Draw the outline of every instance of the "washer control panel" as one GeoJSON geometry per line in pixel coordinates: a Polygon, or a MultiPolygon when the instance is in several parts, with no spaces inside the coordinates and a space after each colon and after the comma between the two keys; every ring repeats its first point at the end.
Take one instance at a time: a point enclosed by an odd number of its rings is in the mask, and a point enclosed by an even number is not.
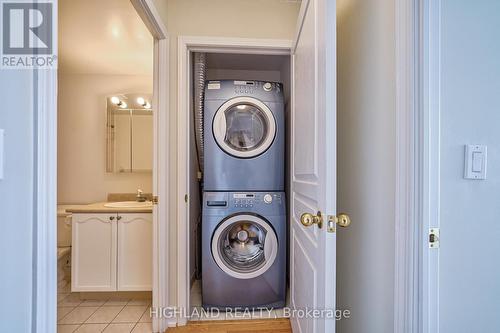
{"type": "Polygon", "coordinates": [[[282,193],[258,193],[233,193],[230,199],[231,204],[229,205],[235,208],[252,208],[259,205],[268,205],[273,203],[281,204],[282,200],[282,193]]]}
{"type": "Polygon", "coordinates": [[[234,193],[232,199],[233,203],[233,207],[238,208],[250,208],[254,206],[258,199],[255,193],[234,193]]]}

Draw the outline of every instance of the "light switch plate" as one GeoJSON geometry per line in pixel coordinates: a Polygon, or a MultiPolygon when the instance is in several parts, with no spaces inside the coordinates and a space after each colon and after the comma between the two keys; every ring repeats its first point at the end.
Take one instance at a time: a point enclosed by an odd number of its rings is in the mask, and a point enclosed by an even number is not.
{"type": "Polygon", "coordinates": [[[4,130],[2,129],[0,129],[0,180],[2,180],[4,176],[4,130]]]}
{"type": "Polygon", "coordinates": [[[486,179],[487,159],[487,146],[483,145],[465,145],[465,156],[464,177],[465,179],[480,180],[486,179]]]}

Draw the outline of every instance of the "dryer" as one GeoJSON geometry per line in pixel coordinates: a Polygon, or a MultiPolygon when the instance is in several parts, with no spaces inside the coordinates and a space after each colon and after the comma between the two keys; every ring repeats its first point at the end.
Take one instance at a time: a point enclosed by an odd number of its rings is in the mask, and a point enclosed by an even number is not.
{"type": "Polygon", "coordinates": [[[285,196],[284,192],[205,192],[203,196],[202,253],[202,303],[205,308],[233,308],[237,307],[250,308],[266,307],[271,308],[283,307],[285,304],[286,290],[286,225],[285,196]]]}
{"type": "Polygon", "coordinates": [[[224,80],[222,81],[207,81],[205,88],[204,111],[204,191],[284,191],[285,128],[283,90],[281,83],[269,82],[224,80]]]}

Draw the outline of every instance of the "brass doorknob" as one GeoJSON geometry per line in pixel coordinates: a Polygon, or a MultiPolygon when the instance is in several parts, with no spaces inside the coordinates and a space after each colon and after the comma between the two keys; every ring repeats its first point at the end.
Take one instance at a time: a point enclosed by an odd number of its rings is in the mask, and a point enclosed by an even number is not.
{"type": "Polygon", "coordinates": [[[343,213],[339,213],[337,216],[337,224],[341,227],[347,227],[351,224],[351,220],[349,216],[347,214],[343,213]]]}
{"type": "Polygon", "coordinates": [[[328,215],[327,227],[327,231],[330,233],[335,233],[336,231],[336,227],[337,225],[341,227],[347,227],[351,224],[351,220],[349,216],[347,214],[343,213],[339,213],[338,215],[328,215]]]}
{"type": "Polygon", "coordinates": [[[318,212],[316,215],[309,213],[303,213],[301,216],[301,221],[302,225],[308,227],[314,224],[318,225],[319,228],[322,228],[323,220],[321,213],[322,212],[318,212]]]}

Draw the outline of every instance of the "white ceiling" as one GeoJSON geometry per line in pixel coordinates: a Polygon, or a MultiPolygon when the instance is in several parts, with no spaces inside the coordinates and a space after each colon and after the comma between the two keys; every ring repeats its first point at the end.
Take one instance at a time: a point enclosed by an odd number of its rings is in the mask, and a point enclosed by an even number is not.
{"type": "Polygon", "coordinates": [[[138,75],[152,75],[153,63],[153,38],[131,4],[130,0],[59,0],[59,70],[66,73],[138,75]]]}

